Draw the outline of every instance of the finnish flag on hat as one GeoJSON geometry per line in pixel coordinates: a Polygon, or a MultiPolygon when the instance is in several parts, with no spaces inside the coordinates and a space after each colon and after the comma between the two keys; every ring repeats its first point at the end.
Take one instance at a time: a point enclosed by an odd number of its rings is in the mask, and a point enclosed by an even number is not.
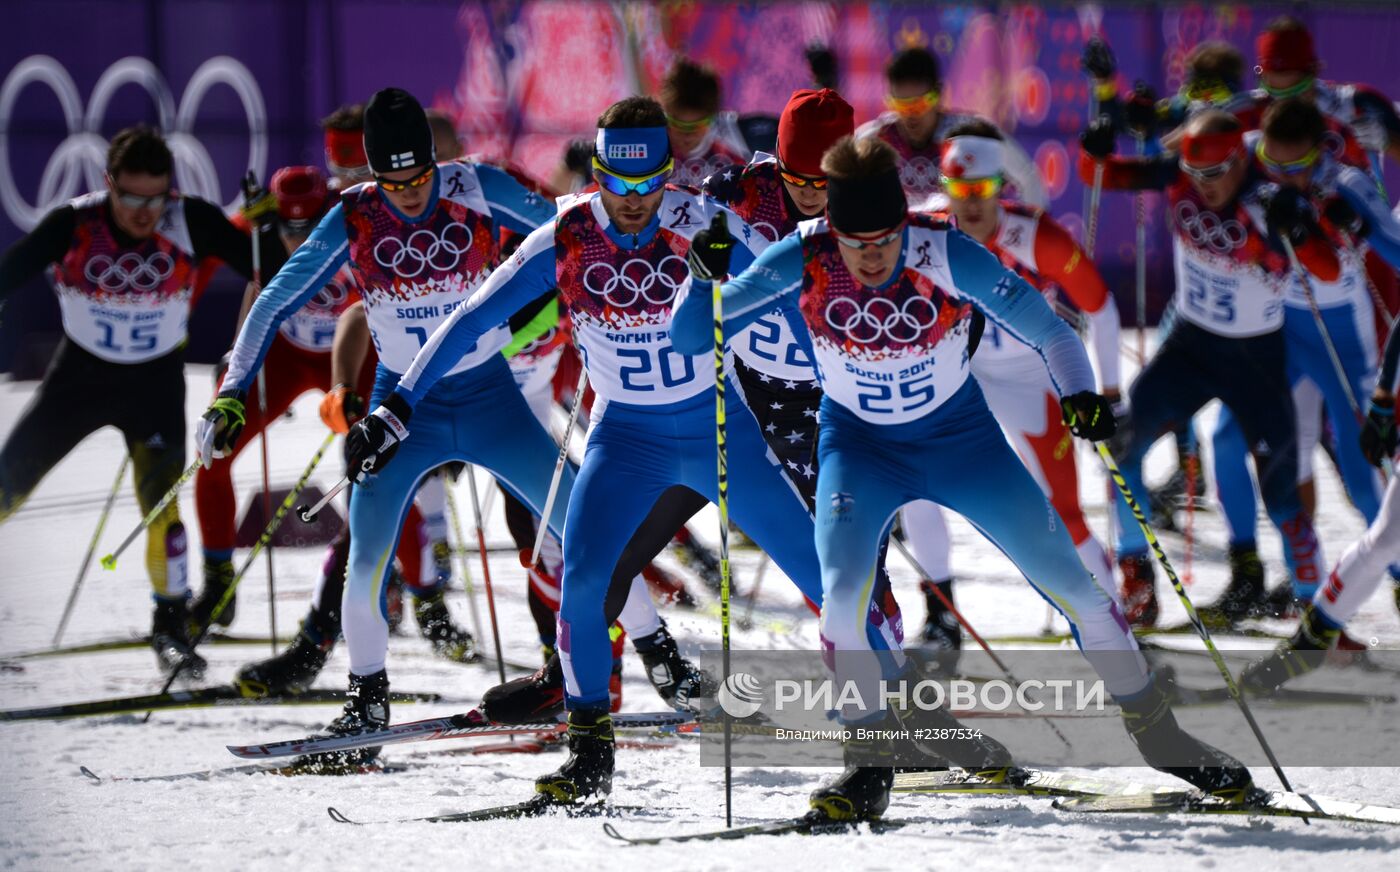
{"type": "Polygon", "coordinates": [[[411,94],[399,88],[386,88],[375,93],[365,107],[364,145],[371,169],[375,173],[393,172],[426,165],[436,162],[432,132],[423,108],[411,94]]]}

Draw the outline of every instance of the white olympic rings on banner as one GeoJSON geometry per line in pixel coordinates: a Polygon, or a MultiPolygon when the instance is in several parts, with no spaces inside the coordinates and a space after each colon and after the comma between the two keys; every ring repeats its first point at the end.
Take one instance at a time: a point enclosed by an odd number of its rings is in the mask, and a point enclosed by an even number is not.
{"type": "Polygon", "coordinates": [[[1219,254],[1226,254],[1243,245],[1247,238],[1247,231],[1239,221],[1233,218],[1223,220],[1214,212],[1202,212],[1192,201],[1184,200],[1176,205],[1175,217],[1192,242],[1198,245],[1204,245],[1219,254]]]}
{"type": "Polygon", "coordinates": [[[870,344],[885,339],[893,342],[906,343],[914,342],[938,321],[938,308],[933,302],[921,296],[911,296],[901,304],[882,298],[870,298],[862,304],[849,297],[838,297],[829,301],[824,310],[825,321],[833,330],[850,340],[862,344],[870,344]]]}
{"type": "Polygon", "coordinates": [[[145,258],[134,252],[123,254],[115,260],[105,255],[94,256],[87,261],[84,267],[84,275],[104,291],[115,292],[134,290],[143,292],[155,290],[162,282],[173,274],[175,265],[174,259],[165,252],[158,251],[145,258]]]}
{"type": "Polygon", "coordinates": [[[436,272],[450,272],[456,269],[463,255],[469,251],[473,242],[472,230],[460,222],[453,222],[443,227],[440,235],[426,228],[410,234],[406,242],[394,237],[382,238],[373,248],[374,257],[380,266],[394,271],[399,278],[414,279],[430,268],[436,272]],[[454,229],[461,231],[453,234],[454,229]]]}
{"type": "Polygon", "coordinates": [[[668,305],[688,278],[689,270],[683,258],[671,254],[655,265],[641,258],[628,259],[619,270],[608,262],[598,262],[591,265],[584,271],[583,282],[585,289],[617,308],[626,309],[635,305],[639,298],[652,305],[668,305]]]}
{"type": "MultiPolygon", "coordinates": [[[[216,56],[202,63],[190,78],[177,108],[171,92],[159,70],[150,61],[135,56],[113,62],[95,84],[85,113],[75,80],[60,62],[47,55],[33,55],[16,64],[0,87],[0,200],[10,220],[24,232],[33,228],[50,209],[86,191],[103,189],[107,142],[101,131],[109,103],[122,85],[137,85],[146,91],[156,106],[159,128],[164,134],[175,159],[175,185],[181,192],[223,203],[218,172],[208,151],[191,133],[206,93],[215,85],[226,84],[235,91],[243,107],[249,129],[248,165],[238,175],[239,180],[251,169],[262,179],[266,172],[268,152],[266,110],[257,81],[245,65],[228,56],[216,56]],[[12,120],[19,95],[29,84],[45,84],[59,101],[68,134],[51,156],[40,177],[37,203],[31,206],[18,190],[9,156],[9,137],[15,132],[12,120]]],[[[242,193],[235,183],[235,197],[223,207],[230,211],[240,204],[242,193]]]]}

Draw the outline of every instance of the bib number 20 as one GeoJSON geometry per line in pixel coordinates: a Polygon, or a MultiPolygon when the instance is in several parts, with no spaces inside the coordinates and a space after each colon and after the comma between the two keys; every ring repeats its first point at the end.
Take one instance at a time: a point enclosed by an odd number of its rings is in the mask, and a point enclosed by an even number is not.
{"type": "Polygon", "coordinates": [[[617,356],[622,365],[620,371],[622,386],[628,391],[649,392],[656,389],[656,377],[641,379],[654,371],[659,372],[659,380],[662,387],[671,388],[686,384],[696,377],[692,358],[677,354],[670,346],[662,348],[655,356],[650,349],[634,348],[617,350],[617,356]]]}

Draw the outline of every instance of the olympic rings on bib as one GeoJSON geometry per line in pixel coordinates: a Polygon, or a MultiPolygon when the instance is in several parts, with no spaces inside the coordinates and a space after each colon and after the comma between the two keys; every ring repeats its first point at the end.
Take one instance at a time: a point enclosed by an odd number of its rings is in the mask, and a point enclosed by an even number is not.
{"type": "Polygon", "coordinates": [[[828,302],[824,311],[825,320],[829,327],[847,340],[861,344],[873,344],[883,340],[898,343],[912,343],[938,322],[938,308],[933,302],[921,296],[911,296],[901,304],[882,298],[871,298],[861,304],[851,297],[838,297],[828,302]]]}
{"type": "Polygon", "coordinates": [[[89,258],[84,267],[84,276],[105,291],[114,293],[129,290],[148,292],[157,289],[161,283],[173,274],[175,265],[174,259],[166,252],[156,251],[146,258],[135,252],[123,254],[115,260],[105,255],[99,255],[89,258]]]}
{"type": "Polygon", "coordinates": [[[1239,221],[1233,218],[1223,220],[1214,212],[1203,212],[1191,201],[1183,200],[1175,207],[1175,216],[1178,223],[1193,243],[1205,246],[1219,254],[1227,254],[1243,245],[1247,238],[1247,231],[1239,221]]]}
{"type": "Polygon", "coordinates": [[[381,266],[392,271],[403,280],[417,278],[429,269],[435,272],[449,272],[456,269],[463,255],[469,251],[473,242],[472,230],[460,222],[452,222],[444,227],[440,234],[428,229],[416,230],[405,241],[393,236],[381,239],[373,248],[374,259],[381,266]]]}
{"type": "Polygon", "coordinates": [[[628,310],[642,300],[653,306],[669,305],[690,275],[684,258],[671,254],[654,266],[647,260],[636,258],[625,261],[620,270],[607,262],[598,262],[589,266],[583,273],[583,285],[590,293],[605,300],[612,307],[628,310]]]}

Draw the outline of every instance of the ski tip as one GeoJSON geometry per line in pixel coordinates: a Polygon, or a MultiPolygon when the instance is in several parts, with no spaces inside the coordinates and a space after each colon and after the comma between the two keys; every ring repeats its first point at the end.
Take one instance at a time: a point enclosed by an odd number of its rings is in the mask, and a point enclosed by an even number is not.
{"type": "Polygon", "coordinates": [[[327,807],[328,814],[332,820],[341,823],[355,823],[345,816],[334,807],[327,807]]]}
{"type": "Polygon", "coordinates": [[[630,841],[627,838],[620,834],[614,825],[608,821],[603,824],[603,830],[606,835],[616,840],[624,842],[630,841]]]}
{"type": "Polygon", "coordinates": [[[95,783],[102,783],[103,779],[87,767],[85,766],[80,766],[80,773],[84,776],[90,779],[95,783]]]}

